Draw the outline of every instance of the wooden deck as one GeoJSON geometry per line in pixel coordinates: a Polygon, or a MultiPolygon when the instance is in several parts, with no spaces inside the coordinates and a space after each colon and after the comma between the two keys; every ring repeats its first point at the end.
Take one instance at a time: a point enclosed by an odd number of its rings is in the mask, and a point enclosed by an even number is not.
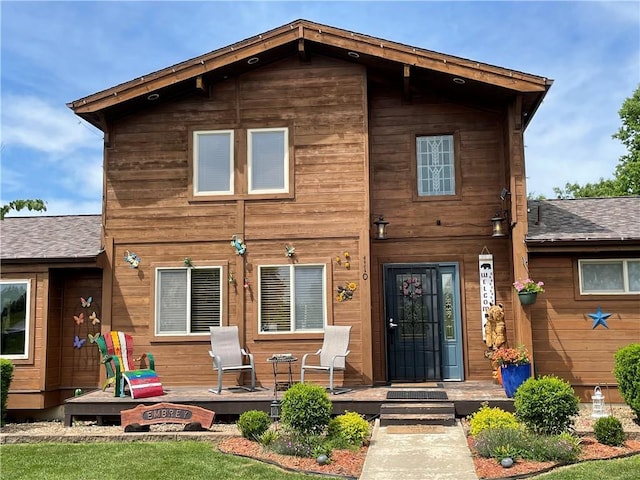
{"type": "MultiPolygon", "coordinates": [[[[269,412],[270,403],[275,399],[273,388],[259,388],[252,392],[240,389],[225,389],[220,395],[209,392],[206,387],[185,387],[179,388],[165,387],[165,395],[135,400],[130,397],[114,397],[112,388],[103,391],[99,390],[68,399],[64,405],[64,426],[71,426],[75,417],[94,417],[100,422],[105,418],[119,417],[121,411],[133,408],[139,405],[150,405],[161,402],[194,405],[214,411],[217,416],[237,416],[245,411],[254,409],[269,412]]],[[[465,416],[476,410],[482,402],[487,402],[492,406],[499,406],[508,410],[513,410],[513,400],[506,397],[502,386],[489,382],[468,381],[441,383],[442,387],[432,384],[408,384],[374,387],[354,387],[350,392],[330,395],[334,414],[342,414],[345,410],[354,411],[372,417],[379,415],[382,403],[416,401],[414,400],[387,400],[388,391],[405,391],[444,389],[447,395],[447,400],[427,400],[434,401],[454,402],[457,417],[465,416]]],[[[277,397],[280,401],[284,392],[277,391],[277,397]]]]}

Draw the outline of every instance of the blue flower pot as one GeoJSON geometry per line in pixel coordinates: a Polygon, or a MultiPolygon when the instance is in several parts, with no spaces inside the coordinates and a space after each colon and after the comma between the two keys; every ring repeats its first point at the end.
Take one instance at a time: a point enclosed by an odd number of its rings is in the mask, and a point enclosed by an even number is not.
{"type": "Polygon", "coordinates": [[[525,365],[501,365],[501,371],[502,381],[505,392],[508,398],[513,398],[518,387],[528,379],[531,375],[531,364],[527,364],[525,365]]]}

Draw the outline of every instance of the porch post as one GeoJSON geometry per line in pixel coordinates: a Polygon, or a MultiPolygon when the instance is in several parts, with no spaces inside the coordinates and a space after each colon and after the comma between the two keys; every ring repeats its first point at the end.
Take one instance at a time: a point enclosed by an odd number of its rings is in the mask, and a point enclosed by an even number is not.
{"type": "MultiPolygon", "coordinates": [[[[512,226],[511,235],[511,242],[513,273],[512,281],[528,278],[528,252],[525,242],[525,238],[528,231],[526,177],[524,150],[522,111],[522,102],[519,95],[509,104],[507,112],[508,119],[507,146],[510,188],[511,196],[510,213],[512,226]]],[[[512,287],[512,307],[514,322],[514,330],[516,344],[522,344],[528,348],[532,357],[534,356],[531,321],[524,308],[518,300],[516,291],[512,287]]]]}

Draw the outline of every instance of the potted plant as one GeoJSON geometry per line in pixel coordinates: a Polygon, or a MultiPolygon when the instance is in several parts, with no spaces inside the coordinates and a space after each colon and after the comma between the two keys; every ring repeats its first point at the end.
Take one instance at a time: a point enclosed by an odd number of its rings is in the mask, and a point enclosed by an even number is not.
{"type": "Polygon", "coordinates": [[[500,366],[501,377],[504,389],[508,398],[513,398],[515,392],[519,386],[531,376],[531,362],[529,353],[525,347],[521,345],[516,348],[502,347],[495,351],[491,359],[500,366]]]}
{"type": "Polygon", "coordinates": [[[536,302],[538,292],[539,293],[544,293],[544,283],[540,281],[536,282],[529,278],[525,278],[527,279],[521,281],[519,280],[513,283],[515,289],[522,305],[530,305],[536,302]]]}

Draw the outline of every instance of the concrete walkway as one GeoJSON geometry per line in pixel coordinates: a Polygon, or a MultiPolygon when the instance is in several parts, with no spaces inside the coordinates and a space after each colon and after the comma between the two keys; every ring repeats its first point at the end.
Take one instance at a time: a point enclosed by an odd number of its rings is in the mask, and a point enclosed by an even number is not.
{"type": "Polygon", "coordinates": [[[376,421],[360,480],[387,480],[391,479],[402,480],[477,480],[473,462],[462,427],[459,422],[454,426],[410,426],[406,427],[396,426],[380,427],[378,419],[376,421]]]}

